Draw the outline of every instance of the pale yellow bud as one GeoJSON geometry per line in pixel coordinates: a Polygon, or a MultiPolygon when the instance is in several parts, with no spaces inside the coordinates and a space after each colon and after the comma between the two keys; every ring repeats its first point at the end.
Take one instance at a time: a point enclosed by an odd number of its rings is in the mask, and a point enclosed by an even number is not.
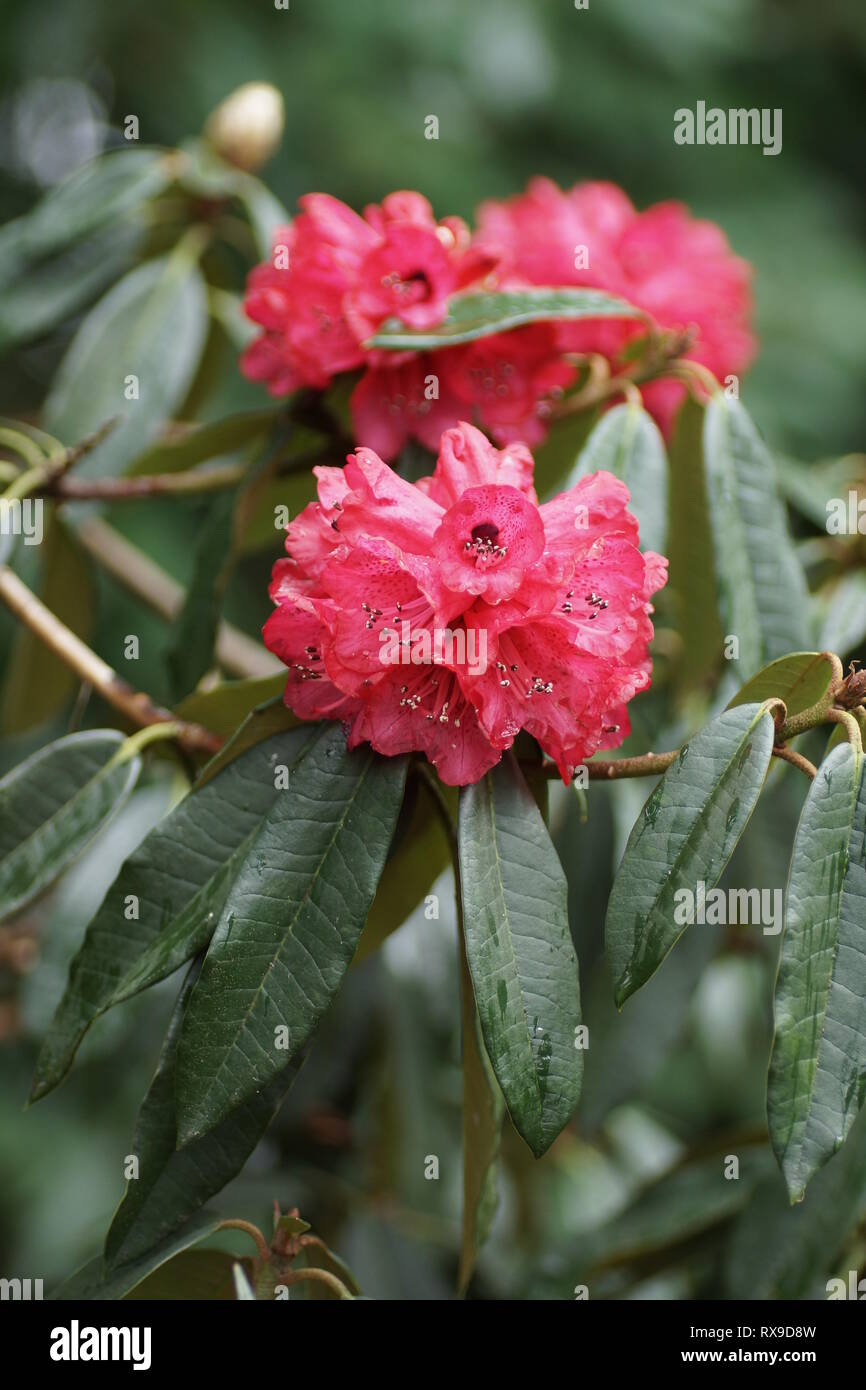
{"type": "Polygon", "coordinates": [[[225,159],[247,171],[256,170],[272,156],[279,146],[283,134],[285,113],[282,95],[273,85],[262,82],[250,82],[239,87],[217,106],[208,118],[204,130],[205,136],[217,152],[225,159]]]}

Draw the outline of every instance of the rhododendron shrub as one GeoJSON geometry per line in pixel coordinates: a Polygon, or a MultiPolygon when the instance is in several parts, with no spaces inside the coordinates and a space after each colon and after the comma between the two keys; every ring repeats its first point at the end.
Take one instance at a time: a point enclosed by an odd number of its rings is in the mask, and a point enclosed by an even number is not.
{"type": "Polygon", "coordinates": [[[291,523],[286,543],[289,558],[276,562],[271,590],[276,607],[264,630],[265,643],[289,668],[285,702],[304,719],[342,719],[352,748],[364,740],[385,755],[422,751],[447,784],[474,783],[495,764],[524,728],[556,762],[567,784],[575,767],[601,749],[618,747],[630,731],[626,704],[650,681],[651,595],[664,584],[666,561],[638,550],[638,522],[628,510],[628,491],[623,483],[604,471],[582,479],[567,492],[539,506],[533,483],[533,459],[521,444],[500,452],[477,430],[465,424],[443,435],[434,474],[414,484],[402,480],[372,450],[358,449],[343,469],[317,468],[319,498],[291,523]],[[460,650],[485,654],[484,670],[478,660],[432,659],[437,631],[469,633],[460,650]]]}
{"type": "MultiPolygon", "coordinates": [[[[455,1195],[462,1188],[461,1235],[449,1251],[459,1287],[466,1289],[494,1214],[500,1165],[523,1195],[528,1165],[505,1125],[539,1158],[581,1113],[581,1143],[557,1149],[556,1216],[579,1149],[602,1161],[594,1135],[664,1062],[674,1033],[684,1038],[676,1057],[678,1145],[702,1086],[700,1026],[732,1011],[760,1038],[776,1022],[767,1086],[768,1152],[754,1161],[782,1172],[769,1211],[774,1253],[794,1240],[784,1200],[805,1194],[810,1263],[827,1201],[837,1202],[822,1276],[837,1269],[845,1230],[856,1249],[866,1166],[865,675],[842,664],[862,637],[862,536],[816,533],[828,487],[849,519],[863,471],[857,454],[813,471],[778,466],[739,395],[751,351],[749,273],[718,228],[667,202],[640,211],[612,184],[531,182],[524,194],[479,207],[475,226],[436,216],[421,193],[394,193],[358,213],[324,192],[305,197],[293,222],[249,172],[257,150],[271,147],[280,94],[251,90],[230,102],[208,128],[242,157],[243,172],[201,142],[170,153],[133,147],[109,153],[4,231],[2,332],[41,335],[25,311],[46,274],[57,331],[43,356],[22,359],[20,380],[69,342],[35,429],[29,401],[0,432],[0,598],[16,623],[0,717],[25,738],[10,745],[0,788],[0,919],[13,922],[3,960],[31,941],[68,941],[82,912],[48,890],[86,851],[105,858],[61,998],[40,1042],[31,1099],[41,1102],[62,1082],[95,1021],[186,966],[167,1035],[127,1153],[128,1183],[99,1257],[71,1288],[78,1296],[123,1297],[144,1280],[185,1278],[174,1257],[219,1226],[210,1203],[253,1153],[312,1048],[321,1022],[346,982],[346,1014],[380,1037],[398,1012],[426,1039],[429,1015],[394,999],[403,971],[349,971],[401,928],[408,958],[438,950],[434,983],[443,1086],[413,1057],[426,1104],[441,1092],[435,1145],[411,1118],[414,1183],[442,1145],[441,1242],[450,1243],[455,1195]],[[89,312],[57,286],[87,239],[102,241],[122,210],[160,233],[89,312]],[[97,507],[144,498],[175,548],[186,591],[97,507]],[[273,397],[230,377],[261,405],[226,416],[216,358],[243,309],[256,328],[240,369],[273,397]],[[762,895],[741,882],[755,862],[775,874],[785,836],[790,860],[784,909],[762,917],[762,895]],[[90,646],[91,564],[104,570],[107,623],[90,646]],[[162,641],[136,630],[142,601],[168,621],[162,641]],[[629,1003],[675,951],[659,980],[649,1015],[629,1003]],[[806,546],[794,546],[782,483],[798,509],[806,546]],[[773,842],[749,822],[765,794],[773,842]],[[78,218],[77,231],[48,245],[46,227],[78,218]],[[11,265],[26,268],[22,292],[7,284],[11,265]],[[457,923],[444,921],[450,874],[457,923]]],[[[338,1021],[339,1090],[359,1093],[356,1114],[337,1112],[327,1065],[308,1067],[300,1107],[273,1147],[291,1180],[294,1138],[340,1146],[340,1183],[369,1187],[368,1156],[352,1138],[402,1108],[404,1067],[348,1047],[338,1021]]],[[[258,1253],[243,1269],[227,1252],[229,1287],[265,1299],[283,1277],[350,1298],[358,1285],[292,1210],[266,1236],[239,1216],[258,1253]]],[[[702,1185],[720,1241],[732,1204],[722,1163],[683,1156],[670,1180],[689,1194],[688,1238],[702,1185]]],[[[152,1012],[118,1019],[110,1047],[135,1042],[149,1069],[159,1053],[152,1012]]],[[[376,1187],[376,1211],[414,1208],[418,1193],[376,1187]]],[[[737,1116],[752,1127],[766,1056],[737,1116]]],[[[736,1089],[724,1068],[720,1123],[736,1089]]]]}

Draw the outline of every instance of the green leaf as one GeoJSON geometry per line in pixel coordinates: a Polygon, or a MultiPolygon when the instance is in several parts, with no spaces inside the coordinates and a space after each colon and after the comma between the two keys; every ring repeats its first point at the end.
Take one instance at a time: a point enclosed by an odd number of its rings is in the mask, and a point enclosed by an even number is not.
{"type": "Polygon", "coordinates": [[[776,1032],[768,1080],[768,1111],[771,1139],[793,1201],[801,1200],[810,1179],[842,1144],[866,1096],[866,783],[862,751],[847,743],[833,749],[823,761],[809,790],[795,837],[786,895],[785,921],[775,999],[776,1032]]]}
{"type": "Polygon", "coordinates": [[[349,753],[341,727],[326,724],[299,759],[287,791],[277,799],[255,837],[229,891],[183,1025],[178,1062],[178,1138],[181,1146],[198,1138],[273,1079],[302,1048],[335,995],[353,955],[386,858],[402,800],[407,760],[379,758],[369,747],[349,753]],[[288,1045],[281,1045],[282,1028],[288,1029],[288,1045]]]}
{"type": "MultiPolygon", "coordinates": [[[[16,630],[3,689],[0,725],[5,733],[19,733],[36,727],[52,718],[74,694],[80,683],[64,662],[38,637],[22,624],[16,630]]],[[[40,555],[41,567],[38,591],[43,603],[81,639],[87,642],[93,627],[97,596],[91,563],[56,514],[49,517],[40,555]]]]}
{"type": "Polygon", "coordinates": [[[141,764],[137,757],[120,762],[111,762],[125,741],[123,735],[110,729],[67,735],[30,756],[0,781],[0,803],[3,813],[0,829],[0,919],[13,914],[44,890],[77,857],[129,795],[139,775],[141,764]]]}
{"type": "Polygon", "coordinates": [[[177,1255],[211,1236],[221,1227],[220,1213],[207,1209],[196,1213],[186,1225],[139,1258],[107,1271],[102,1255],[93,1259],[50,1295],[53,1300],[66,1301],[84,1300],[111,1301],[123,1299],[136,1288],[150,1275],[177,1255]]]}
{"type": "Polygon", "coordinates": [[[866,640],[866,569],[855,569],[843,574],[829,592],[820,591],[820,599],[825,600],[824,613],[820,626],[818,639],[824,649],[844,656],[859,649],[866,640]]]}
{"type": "MultiPolygon", "coordinates": [[[[195,785],[196,790],[201,788],[233,761],[265,740],[281,732],[306,727],[308,735],[312,726],[303,724],[288,708],[280,696],[276,696],[254,707],[220,751],[203,768],[195,785]]],[[[198,698],[199,691],[188,699],[198,698]]],[[[280,678],[285,682],[285,675],[280,678]]]]}
{"type": "Polygon", "coordinates": [[[665,552],[668,522],[667,513],[667,458],[663,439],[652,417],[639,406],[628,403],[616,407],[605,414],[592,431],[565,486],[573,486],[579,479],[599,470],[606,470],[626,483],[631,494],[630,509],[639,520],[642,549],[665,552]]]}
{"type": "Polygon", "coordinates": [[[275,1229],[292,1236],[303,1234],[311,1229],[310,1224],[299,1217],[288,1214],[281,1214],[275,1224],[275,1229]]]}
{"type": "Polygon", "coordinates": [[[799,714],[816,704],[825,696],[834,680],[833,665],[822,652],[796,652],[771,662],[748,681],[727,705],[729,709],[752,703],[761,703],[774,697],[783,700],[789,717],[799,714]]]}
{"type": "Polygon", "coordinates": [[[668,1251],[720,1225],[743,1207],[768,1166],[766,1151],[746,1149],[740,1153],[740,1173],[736,1181],[725,1176],[725,1154],[720,1153],[668,1171],[640,1192],[631,1206],[582,1238],[577,1256],[579,1273],[610,1266],[631,1265],[660,1251],[668,1251]]]}
{"type": "Polygon", "coordinates": [[[409,785],[392,847],[380,879],[353,961],[355,966],[381,946],[388,936],[401,926],[426,895],[438,876],[449,864],[448,847],[431,803],[429,794],[416,778],[409,785]]]}
{"type": "Polygon", "coordinates": [[[201,463],[223,461],[233,458],[247,446],[263,442],[274,427],[280,413],[275,406],[259,410],[240,413],[215,422],[196,426],[184,432],[179,439],[160,440],[135,459],[127,472],[133,476],[172,473],[191,470],[201,463]]]}
{"type": "Polygon", "coordinates": [[[788,457],[777,459],[777,474],[780,491],[796,510],[813,522],[822,532],[826,531],[828,519],[827,503],[830,499],[845,497],[849,489],[862,485],[864,476],[863,456],[854,454],[817,463],[802,464],[788,457]]]}
{"type": "Polygon", "coordinates": [[[190,693],[214,664],[214,652],[224,597],[233,564],[233,523],[238,492],[233,488],[219,495],[210,507],[197,537],[192,575],[182,607],[172,624],[170,642],[166,656],[175,700],[190,693]]]}
{"type": "Polygon", "coordinates": [[[608,904],[604,934],[618,1007],[651,977],[688,925],[683,891],[696,896],[701,881],[708,891],[716,885],[757,802],[771,758],[774,736],[773,718],[763,706],[754,704],[722,712],[687,744],[651,794],[630,835],[608,904]]]}
{"type": "Polygon", "coordinates": [[[223,681],[207,690],[195,691],[175,706],[175,713],[183,720],[200,724],[223,737],[227,737],[237,730],[242,721],[258,707],[275,699],[280,700],[286,684],[287,672],[283,670],[274,675],[233,681],[223,681]]]}
{"type": "Polygon", "coordinates": [[[463,1154],[463,1200],[461,1248],[458,1275],[458,1292],[464,1293],[471,1279],[478,1252],[488,1237],[498,1205],[497,1168],[504,1111],[503,1098],[484,1046],[464,942],[461,936],[460,948],[461,1026],[461,1052],[463,1083],[462,1118],[463,1154]]]}
{"type": "Polygon", "coordinates": [[[113,152],[93,160],[45,196],[30,212],[8,224],[0,232],[0,286],[4,287],[19,278],[26,264],[52,255],[99,228],[116,222],[164,189],[172,178],[170,157],[158,150],[130,149],[113,152]]]}
{"type": "Polygon", "coordinates": [[[147,1277],[126,1295],[126,1301],[220,1301],[233,1300],[235,1296],[232,1271],[237,1259],[232,1255],[216,1249],[201,1250],[193,1249],[182,1251],[147,1277]]]}
{"type": "Polygon", "coordinates": [[[723,636],[718,616],[713,555],[702,443],[703,410],[689,396],[679,412],[674,437],[669,450],[669,533],[665,552],[669,560],[669,590],[673,603],[676,628],[682,642],[678,666],[680,683],[688,689],[705,686],[707,676],[720,664],[723,650],[723,636]]]}
{"type": "Polygon", "coordinates": [[[231,879],[233,856],[241,855],[280,793],[274,786],[274,763],[292,763],[309,735],[309,730],[289,731],[257,745],[200,788],[193,790],[152,832],[124,864],[89,927],[83,943],[71,965],[68,983],[39,1054],[31,1099],[39,1099],[59,1084],[71,1065],[80,1042],[94,1019],[114,1004],[170,973],[203,948],[211,935],[231,879]]]}
{"type": "Polygon", "coordinates": [[[142,264],[118,282],[85,319],[63,359],[44,407],[43,427],[69,446],[79,441],[118,416],[121,422],[79,463],[77,472],[85,477],[117,475],[141,452],[183,400],[191,382],[204,345],[207,322],[206,287],[189,249],[182,244],[172,255],[142,264]],[[126,389],[131,376],[137,378],[139,399],[126,399],[126,389]]]}
{"type": "Polygon", "coordinates": [[[788,531],[785,507],[778,495],[774,462],[743,406],[718,392],[707,405],[704,428],[704,454],[720,616],[725,636],[736,636],[739,642],[738,671],[747,678],[768,661],[806,646],[809,636],[807,619],[808,601],[805,580],[788,531]]]}
{"type": "Polygon", "coordinates": [[[183,1017],[199,970],[194,966],[184,983],[168,1031],[158,1068],[140,1109],[131,1148],[139,1163],[139,1176],[129,1182],[105,1240],[105,1258],[108,1269],[134,1261],[165,1240],[238,1174],[262,1137],[298,1073],[300,1061],[286,1068],[278,1077],[204,1137],[180,1150],[176,1149],[176,1058],[183,1017]]]}
{"type": "Polygon", "coordinates": [[[533,289],[483,293],[464,293],[451,298],[443,322],[432,329],[409,329],[398,319],[388,319],[364,346],[369,349],[430,350],[469,342],[527,324],[541,321],[616,318],[643,318],[644,314],[623,300],[592,289],[531,288],[533,289]]]}
{"type": "Polygon", "coordinates": [[[0,296],[0,354],[17,344],[30,342],[43,336],[91,302],[129,268],[142,239],[142,228],[134,222],[122,221],[98,230],[90,236],[57,252],[35,265],[28,264],[12,284],[4,287],[0,296]]]}
{"type": "Polygon", "coordinates": [[[806,1200],[791,1208],[783,1179],[776,1170],[756,1188],[731,1235],[725,1272],[727,1297],[750,1300],[827,1299],[827,1279],[853,1267],[847,1262],[840,1269],[837,1263],[845,1241],[866,1220],[866,1114],[862,1113],[841,1150],[811,1182],[806,1200]]]}
{"type": "Polygon", "coordinates": [[[461,790],[458,829],[461,889],[467,955],[486,1050],[516,1129],[537,1157],[544,1153],[568,1121],[579,1099],[583,1055],[577,1044],[580,1009],[577,963],[569,931],[566,879],[539,810],[514,759],[508,756],[479,782],[461,790]]]}

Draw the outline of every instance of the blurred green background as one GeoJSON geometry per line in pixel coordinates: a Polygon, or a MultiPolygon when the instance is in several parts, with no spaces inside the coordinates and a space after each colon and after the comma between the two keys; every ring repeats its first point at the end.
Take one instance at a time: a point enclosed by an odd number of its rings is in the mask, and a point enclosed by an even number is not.
{"type": "MultiPolygon", "coordinates": [[[[620,182],[639,206],[674,197],[723,225],[736,251],[753,262],[760,352],[743,397],[766,435],[780,451],[810,459],[861,449],[866,438],[866,246],[861,141],[866,114],[866,19],[861,0],[594,0],[581,12],[568,0],[462,0],[295,0],[282,12],[268,0],[153,0],[137,6],[90,0],[23,6],[3,0],[0,57],[0,221],[28,209],[40,193],[104,147],[119,143],[124,116],[139,116],[142,142],[171,145],[199,131],[212,107],[242,81],[271,80],[284,95],[288,114],[282,150],[262,175],[290,210],[302,192],[323,189],[359,206],[401,186],[421,189],[442,216],[515,191],[540,172],[566,185],[588,176],[620,182]],[[684,148],[673,144],[673,111],[702,99],[710,105],[783,108],[783,153],[773,159],[754,147],[684,148]],[[423,139],[427,114],[440,118],[439,142],[423,139]]],[[[712,960],[704,937],[687,940],[619,1020],[600,958],[601,922],[614,862],[648,787],[593,788],[587,824],[574,797],[557,797],[552,820],[571,881],[574,925],[593,1040],[578,1123],[538,1166],[508,1134],[501,1210],[474,1289],[477,1296],[566,1297],[591,1266],[598,1294],[670,1297],[822,1293],[822,1266],[761,1263],[761,1252],[811,1222],[814,1240],[840,1219],[822,1176],[805,1216],[789,1214],[761,1137],[775,940],[731,941],[712,960]],[[742,1182],[719,1186],[720,1158],[732,1147],[744,1156],[742,1182]]],[[[275,1127],[238,1182],[216,1202],[223,1212],[265,1222],[272,1197],[293,1205],[348,1259],[371,1296],[450,1297],[459,1227],[459,1086],[454,928],[446,879],[438,923],[417,914],[379,954],[354,971],[275,1127]],[[424,1180],[425,1155],[440,1156],[440,1181],[424,1180]]],[[[21,1116],[35,1048],[62,986],[64,968],[116,867],[178,791],[167,765],[158,766],[105,837],[34,913],[43,951],[38,971],[28,972],[26,954],[0,962],[17,979],[18,1010],[0,1012],[5,1048],[0,1096],[0,1271],[56,1280],[95,1252],[122,1187],[121,1164],[176,989],[174,980],[99,1024],[64,1090],[21,1116]]],[[[730,873],[732,882],[780,886],[803,789],[783,770],[730,873]]],[[[17,351],[1,369],[0,410],[36,410],[76,324],[17,351]]],[[[123,526],[182,581],[188,572],[188,537],[201,512],[142,504],[123,526]]],[[[99,650],[114,651],[124,631],[161,635],[158,621],[101,581],[99,650]]],[[[253,631],[265,615],[270,552],[248,561],[230,598],[230,615],[253,631]]],[[[230,368],[212,414],[263,402],[230,368]]],[[[142,663],[141,683],[161,698],[159,663],[142,663]]],[[[863,1122],[846,1147],[863,1168],[863,1122]]],[[[4,768],[23,751],[17,742],[3,753],[4,768]]]]}

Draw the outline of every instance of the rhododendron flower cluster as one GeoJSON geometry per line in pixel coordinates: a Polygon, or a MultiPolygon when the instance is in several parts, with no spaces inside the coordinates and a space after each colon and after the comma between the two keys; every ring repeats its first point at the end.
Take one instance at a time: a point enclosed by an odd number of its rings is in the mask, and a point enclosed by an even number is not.
{"type": "MultiPolygon", "coordinates": [[[[668,201],[638,213],[622,189],[608,182],[586,182],[564,192],[548,178],[535,178],[523,194],[503,202],[486,202],[479,207],[476,245],[498,261],[501,286],[553,285],[594,287],[618,296],[650,314],[660,329],[693,329],[696,338],[685,355],[707,367],[719,379],[744,371],[754,354],[755,342],[748,325],[751,308],[749,263],[733,255],[723,232],[712,222],[693,219],[684,205],[668,201]]],[[[628,342],[646,330],[632,320],[610,319],[554,324],[553,335],[559,352],[598,353],[615,362],[628,342]]],[[[686,389],[681,383],[665,379],[641,387],[645,405],[667,432],[686,389]]]]}
{"type": "MultiPolygon", "coordinates": [[[[475,236],[458,217],[437,222],[428,202],[418,193],[396,192],[360,216],[331,196],[313,194],[301,199],[302,212],[291,226],[276,233],[274,259],[251,272],[245,311],[264,330],[243,355],[242,370],[280,397],[304,386],[324,389],[340,372],[363,371],[351,400],[355,438],[392,460],[410,437],[436,451],[441,432],[468,416],[500,442],[540,442],[546,434],[552,400],[576,380],[576,370],[563,354],[597,352],[616,362],[629,341],[646,330],[633,320],[605,319],[533,324],[433,352],[388,352],[364,346],[386,319],[396,318],[409,328],[433,328],[444,319],[450,295],[475,288],[510,289],[531,286],[588,286],[619,296],[652,316],[659,328],[695,332],[689,354],[721,378],[745,369],[755,348],[749,327],[749,266],[732,254],[719,227],[693,219],[679,203],[660,204],[640,213],[621,190],[609,183],[583,183],[565,192],[540,177],[521,196],[481,205],[475,236]]],[[[645,387],[646,404],[667,430],[683,392],[682,384],[668,380],[645,387]]]]}
{"type": "Polygon", "coordinates": [[[358,448],[344,468],[317,467],[318,497],[288,526],[287,555],[275,564],[270,594],[277,606],[264,627],[265,643],[289,668],[284,700],[302,718],[344,720],[350,747],[366,741],[383,754],[422,751],[448,784],[464,785],[482,777],[525,728],[556,762],[566,783],[576,766],[599,750],[618,746],[630,731],[626,704],[650,683],[651,595],[666,582],[666,560],[639,550],[638,522],[628,509],[628,488],[609,473],[597,472],[540,506],[533,485],[533,457],[523,444],[498,450],[473,426],[462,424],[444,433],[434,473],[414,484],[401,479],[372,449],[358,448]]]}

